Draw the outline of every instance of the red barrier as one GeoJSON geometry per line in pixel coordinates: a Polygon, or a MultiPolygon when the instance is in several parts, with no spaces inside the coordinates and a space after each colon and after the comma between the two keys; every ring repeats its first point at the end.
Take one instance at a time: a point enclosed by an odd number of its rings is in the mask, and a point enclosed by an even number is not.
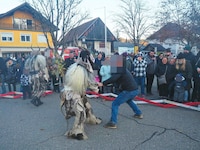
{"type": "Polygon", "coordinates": [[[187,103],[183,103],[190,106],[196,106],[200,105],[200,102],[185,102],[187,103]]]}
{"type": "MultiPolygon", "coordinates": [[[[14,91],[12,92],[8,92],[4,94],[0,94],[0,97],[4,98],[8,98],[15,99],[20,98],[24,95],[23,94],[22,92],[18,92],[14,91]]],[[[53,93],[53,91],[49,90],[48,90],[44,92],[43,96],[45,96],[53,93]]]]}
{"type": "Polygon", "coordinates": [[[156,106],[164,108],[168,108],[177,107],[176,105],[170,104],[165,104],[154,102],[150,100],[136,96],[135,99],[140,100],[146,102],[150,104],[152,104],[156,106]]]}
{"type": "Polygon", "coordinates": [[[91,95],[95,95],[99,97],[108,101],[113,101],[115,98],[102,95],[98,93],[91,91],[87,91],[86,93],[91,95]]]}
{"type": "Polygon", "coordinates": [[[45,96],[53,93],[54,92],[50,90],[46,90],[43,94],[43,96],[45,96]]]}
{"type": "MultiPolygon", "coordinates": [[[[150,104],[160,107],[165,108],[170,108],[179,107],[173,104],[168,104],[158,103],[145,98],[143,98],[136,96],[135,99],[138,100],[143,101],[150,104]]],[[[102,95],[98,93],[92,91],[88,91],[87,94],[95,95],[99,97],[108,101],[113,101],[115,98],[102,95]]],[[[183,104],[190,106],[195,106],[200,105],[200,102],[187,102],[183,104]]]]}
{"type": "Polygon", "coordinates": [[[0,97],[6,98],[10,98],[14,99],[21,98],[23,96],[22,92],[18,92],[14,91],[13,92],[9,92],[4,94],[0,94],[0,97]]]}

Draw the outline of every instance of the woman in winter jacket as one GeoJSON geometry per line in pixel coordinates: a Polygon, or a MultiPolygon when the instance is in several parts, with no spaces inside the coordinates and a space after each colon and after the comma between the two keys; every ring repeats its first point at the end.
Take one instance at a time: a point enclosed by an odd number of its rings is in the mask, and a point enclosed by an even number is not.
{"type": "Polygon", "coordinates": [[[192,85],[191,82],[192,77],[193,73],[192,65],[191,65],[190,61],[189,61],[185,59],[183,54],[181,53],[179,53],[177,57],[176,64],[176,74],[182,74],[185,79],[187,84],[186,89],[188,92],[188,99],[187,97],[188,101],[190,99],[189,94],[190,96],[190,90],[192,85]]]}
{"type": "Polygon", "coordinates": [[[12,59],[8,59],[6,63],[7,67],[7,70],[6,81],[8,85],[9,92],[14,91],[16,91],[16,81],[17,83],[16,78],[16,68],[15,64],[14,64],[12,59]],[[11,83],[13,87],[13,91],[11,88],[11,83]]]}
{"type": "MultiPolygon", "coordinates": [[[[168,60],[167,57],[163,57],[162,59],[162,63],[157,64],[155,71],[155,75],[159,78],[160,76],[165,75],[165,79],[166,77],[166,73],[168,68],[167,65],[168,60]]],[[[160,97],[165,98],[168,96],[168,89],[167,82],[165,83],[159,83],[159,95],[160,97]]]]}
{"type": "Polygon", "coordinates": [[[172,100],[174,95],[174,82],[176,81],[174,81],[176,74],[176,70],[175,65],[176,59],[174,58],[170,58],[172,59],[168,60],[168,66],[166,74],[166,78],[168,89],[168,98],[172,100]]]}

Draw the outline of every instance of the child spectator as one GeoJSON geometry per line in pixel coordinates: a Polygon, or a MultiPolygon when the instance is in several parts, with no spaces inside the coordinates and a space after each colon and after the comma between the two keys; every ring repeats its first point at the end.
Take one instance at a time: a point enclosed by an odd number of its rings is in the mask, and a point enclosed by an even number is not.
{"type": "Polygon", "coordinates": [[[186,82],[184,77],[180,74],[177,74],[175,78],[175,82],[174,93],[174,101],[181,102],[186,102],[187,100],[188,95],[188,91],[186,90],[187,82],[186,82]]]}
{"type": "Polygon", "coordinates": [[[28,97],[31,98],[31,86],[29,80],[30,82],[30,78],[29,75],[28,70],[24,69],[22,75],[20,77],[20,81],[22,89],[23,95],[23,100],[25,100],[28,93],[28,97]]]}

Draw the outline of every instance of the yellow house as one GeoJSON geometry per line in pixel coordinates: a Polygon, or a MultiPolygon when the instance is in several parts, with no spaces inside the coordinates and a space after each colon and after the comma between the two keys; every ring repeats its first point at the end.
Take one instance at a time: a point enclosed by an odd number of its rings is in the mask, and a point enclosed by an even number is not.
{"type": "Polygon", "coordinates": [[[50,28],[54,30],[58,29],[37,11],[26,2],[21,5],[3,14],[0,14],[0,52],[5,56],[15,56],[16,54],[29,53],[34,49],[39,49],[39,47],[41,51],[43,51],[47,48],[51,47],[51,48],[55,47],[53,45],[52,38],[50,32],[50,28]],[[48,38],[48,42],[47,44],[47,40],[48,38]],[[49,47],[48,45],[49,42],[49,47]]]}

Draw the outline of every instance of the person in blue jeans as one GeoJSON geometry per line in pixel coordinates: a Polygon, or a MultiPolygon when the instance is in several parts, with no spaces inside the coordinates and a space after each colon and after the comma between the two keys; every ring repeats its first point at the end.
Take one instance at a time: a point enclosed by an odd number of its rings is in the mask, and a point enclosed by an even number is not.
{"type": "Polygon", "coordinates": [[[116,123],[117,125],[117,120],[118,110],[120,105],[126,102],[131,108],[134,112],[135,113],[134,117],[137,118],[142,119],[143,117],[141,110],[138,107],[133,101],[134,97],[138,95],[138,86],[131,73],[126,68],[124,73],[120,73],[112,74],[112,76],[110,78],[103,82],[101,86],[116,82],[118,83],[121,89],[121,91],[114,101],[113,100],[112,107],[111,118],[109,122],[103,127],[108,128],[117,128],[116,123]]]}
{"type": "Polygon", "coordinates": [[[134,65],[133,70],[133,75],[136,82],[141,89],[140,95],[142,96],[140,97],[145,97],[145,87],[146,71],[147,63],[143,56],[143,55],[140,51],[136,56],[135,60],[134,58],[133,67],[134,65]]]}

